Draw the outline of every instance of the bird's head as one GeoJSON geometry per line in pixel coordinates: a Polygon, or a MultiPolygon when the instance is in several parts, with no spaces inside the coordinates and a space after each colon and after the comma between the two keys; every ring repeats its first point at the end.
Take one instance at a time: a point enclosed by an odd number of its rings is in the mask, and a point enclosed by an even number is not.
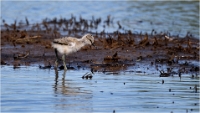
{"type": "Polygon", "coordinates": [[[91,45],[93,45],[94,41],[94,39],[93,35],[89,34],[87,34],[82,37],[86,44],[91,45]]]}

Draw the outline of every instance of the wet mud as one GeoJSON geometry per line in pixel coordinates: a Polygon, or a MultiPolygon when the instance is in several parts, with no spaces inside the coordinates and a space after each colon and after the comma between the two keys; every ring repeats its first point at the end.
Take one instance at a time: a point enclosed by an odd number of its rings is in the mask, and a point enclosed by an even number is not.
{"type": "MultiPolygon", "coordinates": [[[[50,46],[53,39],[65,36],[79,37],[80,38],[87,33],[91,33],[95,38],[94,46],[86,46],[76,53],[71,54],[66,57],[66,60],[68,69],[74,69],[87,68],[91,69],[91,72],[99,72],[116,74],[120,71],[127,71],[139,73],[148,73],[148,70],[154,69],[153,73],[159,73],[161,77],[167,77],[175,75],[179,76],[181,79],[181,75],[185,73],[191,73],[192,77],[198,76],[199,70],[199,40],[195,38],[188,32],[185,37],[171,36],[169,32],[164,32],[158,33],[153,29],[151,34],[142,33],[134,33],[130,30],[124,29],[120,22],[114,23],[110,15],[104,21],[100,18],[92,18],[91,20],[87,20],[80,17],[78,18],[72,15],[70,19],[56,19],[58,18],[50,19],[44,19],[41,23],[31,24],[30,23],[27,18],[23,21],[18,22],[16,21],[9,26],[4,19],[1,28],[1,65],[13,65],[14,68],[19,68],[22,66],[38,65],[39,69],[46,69],[53,68],[56,58],[53,48],[50,46]],[[104,30],[99,32],[96,30],[99,26],[108,27],[115,24],[118,28],[117,30],[109,33],[104,30]],[[146,69],[136,70],[136,68],[144,68],[146,69]]],[[[60,62],[59,70],[63,70],[62,62],[60,62]]]]}

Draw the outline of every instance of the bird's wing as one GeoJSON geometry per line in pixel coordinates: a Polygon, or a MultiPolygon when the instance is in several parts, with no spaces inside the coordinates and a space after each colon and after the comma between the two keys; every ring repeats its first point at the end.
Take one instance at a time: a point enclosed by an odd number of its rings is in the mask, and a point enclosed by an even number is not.
{"type": "Polygon", "coordinates": [[[53,43],[56,43],[61,45],[74,46],[74,44],[76,41],[76,39],[72,37],[63,37],[65,38],[54,39],[53,43]]]}

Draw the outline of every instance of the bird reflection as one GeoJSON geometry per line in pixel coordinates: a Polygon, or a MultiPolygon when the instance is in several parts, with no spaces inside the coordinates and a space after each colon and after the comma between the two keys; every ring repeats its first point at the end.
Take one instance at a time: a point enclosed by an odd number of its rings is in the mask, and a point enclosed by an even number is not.
{"type": "Polygon", "coordinates": [[[59,72],[56,68],[55,71],[55,83],[53,89],[54,87],[55,97],[55,109],[57,109],[65,111],[72,111],[77,110],[87,112],[91,112],[93,110],[92,105],[92,99],[93,95],[92,95],[91,91],[87,90],[81,90],[81,87],[78,87],[76,86],[80,84],[73,85],[72,81],[66,80],[66,71],[64,71],[62,75],[62,79],[59,79],[59,72]],[[86,103],[88,104],[85,104],[86,103]]]}
{"type": "MultiPolygon", "coordinates": [[[[59,75],[57,68],[55,68],[55,84],[54,88],[56,89],[54,89],[56,94],[57,90],[58,92],[58,83],[59,79],[58,81],[59,75]]],[[[62,75],[62,87],[61,85],[62,94],[65,94],[65,90],[66,86],[65,85],[65,81],[66,71],[64,71],[62,75]]]]}
{"type": "Polygon", "coordinates": [[[63,78],[59,79],[59,74],[60,70],[59,72],[55,67],[55,81],[54,88],[55,94],[71,95],[80,95],[85,93],[89,93],[82,90],[80,89],[82,88],[77,86],[80,84],[73,84],[73,83],[72,81],[68,79],[67,81],[66,78],[66,72],[68,71],[63,71],[62,77],[63,78]]]}

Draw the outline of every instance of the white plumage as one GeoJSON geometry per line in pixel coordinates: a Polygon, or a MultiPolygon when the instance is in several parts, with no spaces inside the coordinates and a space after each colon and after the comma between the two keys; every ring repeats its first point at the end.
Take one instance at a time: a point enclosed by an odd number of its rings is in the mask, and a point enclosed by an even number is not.
{"type": "Polygon", "coordinates": [[[69,45],[63,45],[55,43],[54,42],[52,46],[54,47],[52,48],[56,48],[59,53],[67,55],[74,52],[77,52],[78,48],[75,47],[76,44],[73,42],[69,45]]]}
{"type": "Polygon", "coordinates": [[[80,39],[73,37],[67,37],[56,39],[54,39],[53,43],[52,41],[52,46],[55,50],[56,55],[57,59],[55,65],[56,63],[56,68],[57,66],[57,60],[59,59],[58,56],[57,52],[60,52],[58,53],[62,54],[63,65],[64,65],[65,70],[67,69],[65,63],[65,55],[69,55],[68,54],[76,52],[82,48],[83,46],[88,45],[92,45],[94,42],[94,38],[91,34],[87,34],[85,35],[80,39]]]}

